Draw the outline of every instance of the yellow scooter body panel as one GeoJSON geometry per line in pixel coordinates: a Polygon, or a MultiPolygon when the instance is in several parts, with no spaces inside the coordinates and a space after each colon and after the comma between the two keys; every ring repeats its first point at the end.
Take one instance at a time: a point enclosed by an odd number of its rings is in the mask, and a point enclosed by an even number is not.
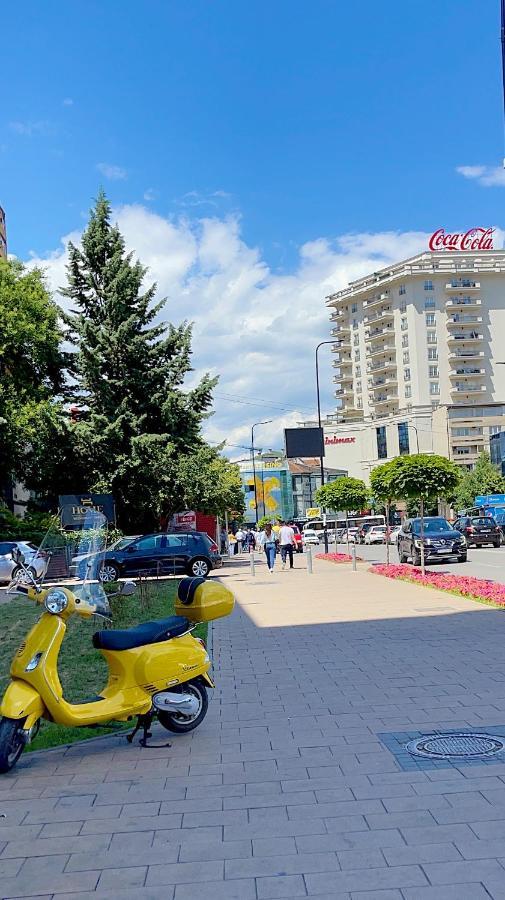
{"type": "MultiPolygon", "coordinates": [[[[108,683],[99,695],[104,699],[71,705],[64,699],[57,669],[58,654],[67,628],[61,616],[44,613],[16,652],[11,667],[12,680],[2,700],[1,714],[13,718],[26,717],[25,708],[30,688],[40,699],[40,714],[59,724],[78,726],[103,723],[112,720],[123,720],[148,712],[152,704],[151,695],[202,675],[208,683],[207,673],[211,664],[207,652],[197,640],[188,634],[170,640],[121,651],[101,651],[109,667],[108,683]],[[27,667],[38,653],[41,659],[32,671],[26,671],[27,667]]],[[[35,703],[32,693],[30,702],[35,703]]]]}

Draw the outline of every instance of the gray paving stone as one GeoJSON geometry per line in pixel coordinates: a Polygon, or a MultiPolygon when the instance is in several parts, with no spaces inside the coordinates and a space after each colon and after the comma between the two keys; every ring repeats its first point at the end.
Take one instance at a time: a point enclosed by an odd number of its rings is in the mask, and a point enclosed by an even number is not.
{"type": "Polygon", "coordinates": [[[58,873],[41,875],[37,878],[36,889],[32,873],[24,874],[22,870],[16,876],[3,879],[1,887],[2,893],[2,900],[10,900],[10,898],[21,898],[34,897],[34,887],[39,893],[60,894],[66,895],[80,891],[94,891],[100,875],[100,871],[93,871],[74,873],[58,873]]]}
{"type": "MultiPolygon", "coordinates": [[[[175,887],[175,900],[256,900],[257,897],[255,879],[238,879],[238,880],[222,882],[180,884],[175,887]]],[[[142,893],[142,900],[144,900],[144,896],[142,893]]]]}
{"type": "Polygon", "coordinates": [[[275,900],[275,898],[288,898],[303,897],[307,896],[304,879],[301,875],[286,875],[288,876],[266,877],[261,877],[256,879],[258,900],[275,900]]]}
{"type": "Polygon", "coordinates": [[[402,846],[391,848],[384,848],[383,853],[388,865],[390,866],[414,864],[422,864],[432,862],[448,862],[461,860],[461,855],[454,844],[441,842],[415,846],[402,846]]]}
{"type": "Polygon", "coordinates": [[[497,859],[482,859],[469,861],[463,860],[451,862],[431,863],[426,863],[423,867],[430,881],[434,885],[453,884],[474,881],[482,882],[487,878],[502,878],[505,883],[505,871],[497,859]]]}
{"type": "MultiPolygon", "coordinates": [[[[475,834],[468,824],[456,824],[454,825],[435,825],[428,827],[414,827],[416,828],[405,827],[401,828],[401,832],[407,844],[419,845],[443,842],[455,842],[461,840],[475,839],[475,834]]],[[[477,823],[484,825],[489,826],[491,823],[477,823]]]]}
{"type": "Polygon", "coordinates": [[[276,856],[282,854],[298,852],[296,842],[294,837],[280,837],[276,838],[257,838],[252,841],[252,851],[254,856],[276,856]]]}
{"type": "Polygon", "coordinates": [[[112,834],[104,835],[87,835],[69,836],[62,840],[63,836],[51,838],[41,838],[31,841],[17,841],[9,842],[1,854],[1,858],[30,857],[44,857],[61,854],[63,849],[68,854],[77,852],[96,851],[102,850],[111,842],[112,834]]]}
{"type": "Polygon", "coordinates": [[[122,894],[123,888],[138,887],[143,887],[147,872],[147,867],[126,867],[117,869],[109,869],[102,871],[97,887],[97,891],[110,889],[122,894]]]}
{"type": "Polygon", "coordinates": [[[359,869],[358,870],[371,868],[382,867],[387,864],[384,856],[380,850],[373,850],[360,849],[358,850],[337,851],[337,856],[340,866],[343,871],[359,869]]]}
{"type": "Polygon", "coordinates": [[[402,847],[406,845],[398,830],[388,830],[378,831],[365,831],[310,835],[302,835],[295,838],[298,849],[302,852],[312,852],[333,850],[338,851],[379,849],[389,847],[402,847]]]}
{"type": "Polygon", "coordinates": [[[149,866],[146,881],[147,886],[155,886],[165,884],[178,884],[196,882],[200,882],[209,883],[221,880],[224,874],[224,863],[221,861],[213,861],[195,862],[168,864],[160,864],[149,866]]]}
{"type": "Polygon", "coordinates": [[[490,895],[484,887],[478,882],[470,882],[465,885],[461,884],[445,885],[443,887],[437,886],[420,887],[403,889],[402,892],[405,900],[489,900],[490,895]]]}
{"type": "Polygon", "coordinates": [[[396,888],[403,890],[409,887],[424,885],[428,883],[426,878],[421,868],[417,866],[400,866],[391,868],[387,867],[370,869],[358,871],[311,874],[304,875],[309,896],[312,894],[336,892],[354,892],[396,888]]]}
{"type": "Polygon", "coordinates": [[[247,840],[227,841],[211,841],[205,842],[201,840],[197,842],[187,842],[181,845],[178,858],[180,862],[196,861],[208,859],[223,860],[239,858],[248,858],[252,856],[252,842],[247,840]]]}

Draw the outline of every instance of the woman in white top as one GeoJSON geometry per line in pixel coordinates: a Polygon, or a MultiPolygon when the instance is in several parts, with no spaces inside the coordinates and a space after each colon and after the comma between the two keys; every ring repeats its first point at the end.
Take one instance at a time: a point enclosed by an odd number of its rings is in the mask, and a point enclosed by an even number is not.
{"type": "Polygon", "coordinates": [[[264,549],[267,561],[267,563],[270,573],[273,573],[277,548],[276,541],[276,537],[271,524],[267,524],[259,536],[259,545],[264,549]]]}

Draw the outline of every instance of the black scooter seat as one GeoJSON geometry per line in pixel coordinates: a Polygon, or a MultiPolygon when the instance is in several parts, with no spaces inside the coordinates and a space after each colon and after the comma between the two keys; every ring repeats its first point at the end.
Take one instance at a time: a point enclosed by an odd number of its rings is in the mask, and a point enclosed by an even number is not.
{"type": "Polygon", "coordinates": [[[172,616],[165,619],[143,623],[135,627],[122,630],[109,629],[96,632],[93,636],[92,643],[95,648],[114,651],[127,650],[142,646],[165,641],[181,635],[189,629],[190,623],[187,618],[180,616],[172,616]]]}

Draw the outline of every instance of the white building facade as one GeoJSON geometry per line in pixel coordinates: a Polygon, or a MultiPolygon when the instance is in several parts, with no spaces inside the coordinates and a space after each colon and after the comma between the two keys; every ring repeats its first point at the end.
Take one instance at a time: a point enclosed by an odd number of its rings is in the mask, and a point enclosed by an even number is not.
{"type": "Polygon", "coordinates": [[[471,469],[482,450],[489,450],[490,435],[505,427],[505,364],[505,312],[505,251],[492,249],[456,249],[457,242],[451,238],[450,249],[431,250],[356,281],[326,299],[333,325],[336,396],[341,405],[325,424],[326,464],[348,469],[350,474],[367,479],[372,467],[402,453],[417,452],[440,453],[471,469]]]}

